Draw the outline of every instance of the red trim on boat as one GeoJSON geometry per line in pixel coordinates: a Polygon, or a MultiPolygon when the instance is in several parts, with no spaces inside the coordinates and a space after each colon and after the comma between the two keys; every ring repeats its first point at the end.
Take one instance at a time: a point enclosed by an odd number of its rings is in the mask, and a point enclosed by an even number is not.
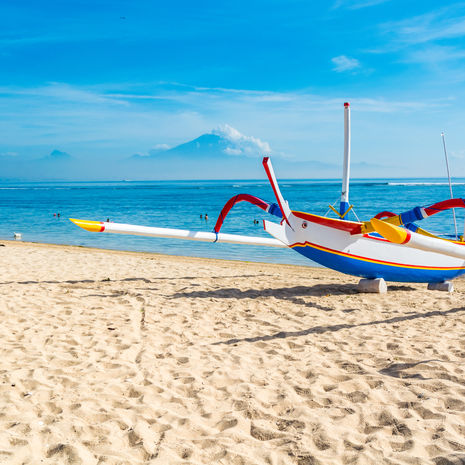
{"type": "Polygon", "coordinates": [[[404,244],[409,242],[411,238],[411,232],[408,230],[406,230],[407,234],[405,240],[400,244],[404,244]]]}
{"type": "Polygon", "coordinates": [[[363,237],[369,239],[376,240],[384,242],[391,242],[386,239],[381,237],[371,236],[370,233],[366,233],[368,234],[363,234],[363,237]]]}
{"type": "Polygon", "coordinates": [[[391,262],[379,259],[366,257],[359,255],[352,254],[350,253],[335,249],[333,249],[317,244],[306,241],[304,242],[299,242],[289,245],[290,248],[301,247],[307,247],[307,246],[324,251],[330,253],[353,259],[356,259],[373,263],[404,268],[420,269],[431,270],[456,270],[465,269],[465,267],[438,267],[419,265],[413,265],[396,262],[391,262]]]}
{"type": "Polygon", "coordinates": [[[267,211],[267,208],[271,205],[257,197],[247,194],[237,194],[237,195],[229,199],[227,203],[224,206],[219,215],[216,223],[214,229],[215,233],[219,233],[224,222],[228,214],[233,207],[238,203],[244,201],[248,202],[260,208],[265,211],[267,211]]]}
{"type": "Polygon", "coordinates": [[[319,216],[308,213],[303,212],[293,211],[294,216],[303,219],[310,221],[314,223],[333,228],[346,231],[353,235],[354,234],[361,234],[361,223],[342,220],[319,216]]]}
{"type": "Polygon", "coordinates": [[[277,190],[272,178],[270,170],[268,165],[269,157],[264,157],[262,163],[274,193],[279,206],[283,217],[289,226],[290,226],[288,219],[286,216],[283,206],[281,203],[277,190]]]}
{"type": "Polygon", "coordinates": [[[385,217],[389,218],[392,217],[397,216],[396,214],[388,211],[383,211],[379,213],[373,218],[380,219],[381,219],[385,217]]]}

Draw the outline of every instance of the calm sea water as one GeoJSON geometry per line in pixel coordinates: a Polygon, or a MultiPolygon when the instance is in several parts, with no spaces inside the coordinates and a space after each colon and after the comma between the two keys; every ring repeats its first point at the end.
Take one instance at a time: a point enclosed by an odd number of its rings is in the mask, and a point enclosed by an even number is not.
{"type": "MultiPolygon", "coordinates": [[[[143,251],[170,254],[279,263],[315,265],[291,250],[224,244],[211,244],[187,241],[107,234],[89,233],[73,225],[67,218],[102,220],[152,226],[211,231],[222,207],[229,198],[239,193],[249,193],[269,201],[274,201],[273,193],[266,180],[254,181],[139,182],[49,183],[0,183],[0,239],[13,239],[13,232],[22,233],[23,240],[50,243],[79,245],[111,249],[143,251]],[[206,213],[210,216],[208,222],[199,218],[206,213]],[[53,213],[60,213],[60,217],[54,217],[53,213]]],[[[413,207],[426,205],[449,198],[449,188],[444,179],[385,180],[355,180],[351,182],[350,199],[359,218],[365,221],[384,209],[399,213],[413,207]]],[[[280,180],[281,190],[293,209],[323,215],[327,214],[329,202],[338,204],[341,184],[339,180],[280,180]]],[[[231,210],[221,232],[270,237],[263,231],[261,219],[275,219],[252,205],[243,202],[231,210]],[[254,225],[253,219],[261,220],[259,225],[254,225]]],[[[423,221],[422,226],[434,232],[453,233],[453,221],[451,212],[445,212],[423,221]]],[[[454,179],[454,197],[465,197],[465,179],[454,179]]],[[[463,233],[464,210],[457,212],[460,233],[463,233]]]]}

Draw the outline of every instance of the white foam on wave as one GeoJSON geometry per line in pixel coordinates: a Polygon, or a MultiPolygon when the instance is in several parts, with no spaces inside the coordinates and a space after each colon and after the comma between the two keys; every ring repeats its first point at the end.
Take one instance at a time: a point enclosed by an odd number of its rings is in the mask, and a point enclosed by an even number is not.
{"type": "MultiPolygon", "coordinates": [[[[446,182],[388,182],[387,184],[391,186],[444,186],[442,185],[446,186],[449,184],[446,182]]],[[[465,185],[465,183],[461,182],[453,182],[452,185],[465,185]]]]}

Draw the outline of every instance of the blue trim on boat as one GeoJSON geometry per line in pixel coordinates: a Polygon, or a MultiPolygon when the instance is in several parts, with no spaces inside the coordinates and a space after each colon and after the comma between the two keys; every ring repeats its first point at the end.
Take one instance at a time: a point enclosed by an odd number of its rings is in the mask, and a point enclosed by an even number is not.
{"type": "Polygon", "coordinates": [[[465,273],[465,268],[461,269],[442,270],[428,269],[422,269],[375,263],[320,250],[310,246],[294,246],[293,250],[310,259],[324,266],[341,272],[347,274],[370,279],[379,278],[383,278],[387,281],[420,283],[441,282],[453,279],[465,273]]]}
{"type": "Polygon", "coordinates": [[[341,200],[339,211],[340,215],[344,215],[349,208],[350,206],[348,202],[342,201],[341,200]]]}

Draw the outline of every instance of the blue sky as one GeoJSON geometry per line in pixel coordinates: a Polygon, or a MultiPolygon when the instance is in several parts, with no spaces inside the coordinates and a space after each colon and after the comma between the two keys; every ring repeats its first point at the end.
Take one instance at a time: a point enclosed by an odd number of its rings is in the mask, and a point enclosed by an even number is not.
{"type": "MultiPolygon", "coordinates": [[[[342,157],[343,101],[350,100],[352,111],[352,151],[355,176],[436,176],[445,173],[440,134],[445,130],[452,171],[457,176],[465,176],[465,3],[384,0],[278,1],[219,1],[125,2],[119,1],[1,2],[0,7],[0,161],[5,169],[0,178],[31,176],[31,161],[48,156],[55,150],[68,153],[82,168],[79,177],[120,177],[119,162],[136,153],[145,154],[160,146],[174,147],[225,125],[270,147],[272,157],[293,161],[319,161],[339,165],[342,157]],[[366,163],[364,171],[356,169],[366,163]]],[[[316,170],[311,173],[296,172],[295,176],[318,177],[325,174],[316,170]]],[[[148,178],[163,178],[163,174],[139,173],[148,178]]],[[[179,178],[187,178],[180,168],[179,178]]]]}

